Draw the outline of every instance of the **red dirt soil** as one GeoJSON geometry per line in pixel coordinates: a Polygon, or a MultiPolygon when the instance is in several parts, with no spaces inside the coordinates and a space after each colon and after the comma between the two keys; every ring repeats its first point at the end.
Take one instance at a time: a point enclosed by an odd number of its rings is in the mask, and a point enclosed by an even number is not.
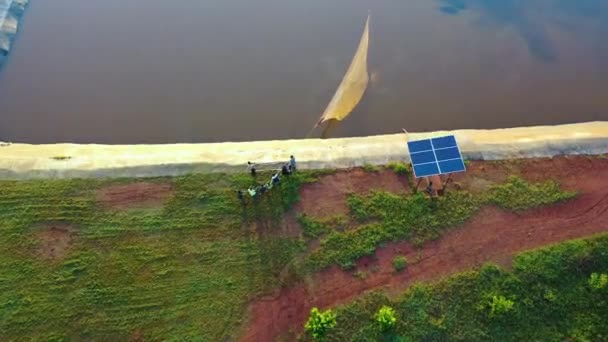
{"type": "Polygon", "coordinates": [[[346,203],[346,199],[349,194],[356,193],[365,193],[374,190],[378,190],[396,193],[401,193],[410,192],[406,176],[398,176],[393,172],[389,170],[383,170],[376,172],[367,172],[362,169],[353,169],[351,170],[340,170],[333,174],[325,177],[315,183],[309,184],[303,187],[300,192],[300,201],[295,208],[297,212],[320,218],[348,214],[348,209],[346,203]]]}
{"type": "MultiPolygon", "coordinates": [[[[508,212],[492,207],[486,207],[461,227],[448,232],[440,239],[417,249],[404,242],[391,244],[378,250],[374,256],[363,258],[357,262],[357,269],[367,273],[366,279],[362,280],[334,266],[312,276],[312,280],[287,288],[282,288],[276,295],[257,299],[250,307],[250,322],[241,340],[246,341],[273,341],[279,339],[291,340],[300,332],[312,306],[324,308],[345,303],[370,290],[382,288],[393,294],[398,294],[414,282],[436,280],[454,273],[492,262],[508,266],[513,255],[519,252],[548,244],[608,231],[608,159],[589,157],[562,157],[553,159],[518,161],[511,163],[479,162],[471,163],[468,173],[455,176],[455,180],[465,188],[481,179],[492,183],[502,181],[510,174],[518,174],[529,180],[544,180],[551,178],[558,180],[564,188],[578,191],[580,195],[575,199],[567,202],[518,214],[508,212]],[[404,254],[409,262],[408,269],[395,275],[391,264],[393,257],[398,254],[404,254]]],[[[314,184],[302,190],[302,202],[311,200],[315,203],[301,203],[300,208],[320,208],[329,196],[337,209],[316,210],[315,213],[343,212],[342,204],[337,203],[336,188],[323,189],[314,184]]],[[[355,171],[356,177],[366,177],[355,171]]],[[[347,172],[338,177],[349,177],[347,172]]],[[[330,182],[326,179],[318,183],[330,182]]],[[[369,184],[360,179],[356,181],[369,184]]]]}
{"type": "Polygon", "coordinates": [[[172,194],[172,188],[171,184],[161,183],[140,182],[122,185],[113,185],[100,189],[97,195],[98,202],[107,207],[117,209],[142,208],[151,208],[162,207],[172,194]]]}

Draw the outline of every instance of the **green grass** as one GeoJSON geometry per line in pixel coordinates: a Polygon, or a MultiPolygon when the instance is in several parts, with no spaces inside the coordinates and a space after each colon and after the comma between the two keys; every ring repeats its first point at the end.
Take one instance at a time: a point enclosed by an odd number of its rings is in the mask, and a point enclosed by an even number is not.
{"type": "Polygon", "coordinates": [[[366,163],[365,165],[364,163],[363,169],[367,172],[378,172],[380,171],[380,167],[377,166],[372,164],[366,163]]]}
{"type": "Polygon", "coordinates": [[[116,210],[103,207],[95,201],[95,190],[105,185],[127,183],[134,180],[86,180],[0,181],[0,319],[0,336],[9,340],[125,340],[138,330],[147,340],[193,340],[216,341],[238,334],[248,300],[254,296],[279,286],[279,272],[306,246],[301,240],[282,238],[274,233],[279,219],[298,199],[298,188],[304,183],[313,181],[321,173],[299,172],[291,177],[284,177],[282,184],[257,203],[250,203],[244,210],[236,197],[236,189],[251,186],[252,177],[242,175],[228,176],[219,174],[191,175],[169,179],[146,179],[150,182],[171,182],[176,192],[163,208],[116,210]],[[70,251],[63,260],[47,261],[37,255],[36,231],[49,222],[59,222],[73,225],[76,232],[70,251]],[[252,233],[248,227],[255,223],[265,231],[252,233]]]}
{"type": "Polygon", "coordinates": [[[492,188],[487,195],[487,202],[509,210],[518,211],[534,208],[549,204],[567,200],[576,196],[576,192],[561,191],[558,183],[554,181],[548,181],[544,183],[536,184],[529,184],[520,178],[516,177],[510,177],[507,183],[492,188]]]}
{"type": "Polygon", "coordinates": [[[297,219],[302,229],[304,236],[308,238],[316,238],[332,230],[328,225],[327,225],[320,221],[312,218],[304,214],[298,215],[297,219]]]}
{"type": "Polygon", "coordinates": [[[337,326],[327,334],[326,341],[448,341],[452,340],[473,341],[604,341],[608,339],[608,325],[604,323],[608,314],[608,292],[606,287],[596,291],[589,283],[590,275],[608,272],[608,234],[591,238],[571,241],[520,254],[515,258],[512,271],[506,271],[491,265],[487,265],[478,270],[461,273],[434,284],[417,284],[410,288],[398,298],[391,300],[381,292],[373,293],[343,307],[337,309],[337,326]],[[396,324],[391,331],[383,332],[375,321],[375,313],[386,304],[396,310],[396,324]]]}
{"type": "MultiPolygon", "coordinates": [[[[248,175],[207,174],[144,180],[173,184],[174,194],[163,207],[120,210],[102,206],[96,201],[96,190],[108,185],[132,183],[134,179],[95,180],[0,181],[0,336],[9,340],[126,340],[133,334],[142,334],[146,340],[191,340],[218,341],[236,337],[243,322],[246,306],[251,298],[270,291],[307,272],[335,264],[350,267],[361,256],[373,253],[377,247],[386,242],[405,239],[418,243],[439,237],[443,231],[466,220],[490,198],[509,198],[500,189],[483,199],[464,192],[453,192],[435,202],[430,202],[423,195],[399,196],[379,192],[364,196],[353,196],[348,200],[352,218],[336,217],[321,220],[304,216],[299,218],[307,239],[320,238],[320,247],[301,264],[293,263],[306,250],[306,241],[295,238],[282,238],[278,232],[285,213],[299,200],[298,191],[300,186],[332,171],[299,172],[283,178],[280,185],[255,202],[250,199],[244,208],[237,199],[236,190],[249,188],[255,181],[248,175]],[[42,259],[37,253],[39,241],[36,234],[47,222],[73,225],[75,233],[70,250],[63,259],[54,261],[42,259]],[[358,225],[354,230],[346,229],[354,224],[358,225]]],[[[536,196],[520,191],[515,196],[526,195],[524,205],[541,205],[536,196]]],[[[539,187],[553,199],[566,198],[554,194],[559,188],[539,187]]],[[[258,183],[266,182],[271,175],[257,175],[258,183]]]]}
{"type": "Polygon", "coordinates": [[[337,264],[346,269],[353,267],[356,260],[363,256],[373,254],[379,246],[390,241],[409,240],[416,246],[439,237],[446,230],[462,224],[478,211],[481,206],[490,204],[503,206],[511,210],[522,210],[572,198],[577,194],[564,191],[553,181],[537,184],[530,184],[519,178],[511,177],[506,183],[493,187],[486,193],[475,195],[464,191],[448,192],[446,196],[431,200],[422,193],[411,195],[397,195],[385,192],[374,192],[367,196],[353,195],[348,198],[348,204],[352,218],[361,224],[358,228],[342,232],[333,231],[321,240],[320,247],[311,254],[305,264],[308,269],[319,270],[334,264],[337,264]]]}

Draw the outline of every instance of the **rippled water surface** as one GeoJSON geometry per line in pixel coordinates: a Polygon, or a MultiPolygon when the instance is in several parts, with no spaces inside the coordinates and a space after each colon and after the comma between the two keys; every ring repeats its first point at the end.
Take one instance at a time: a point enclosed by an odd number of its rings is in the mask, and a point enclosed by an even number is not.
{"type": "Polygon", "coordinates": [[[608,120],[608,0],[331,0],[286,1],[282,0],[116,0],[94,1],[68,0],[32,0],[7,64],[0,74],[0,140],[42,142],[154,143],[226,141],[304,137],[320,116],[346,71],[360,38],[366,16],[371,9],[369,68],[373,80],[358,108],[333,132],[336,137],[400,132],[402,127],[412,131],[460,128],[486,128],[608,120]]]}

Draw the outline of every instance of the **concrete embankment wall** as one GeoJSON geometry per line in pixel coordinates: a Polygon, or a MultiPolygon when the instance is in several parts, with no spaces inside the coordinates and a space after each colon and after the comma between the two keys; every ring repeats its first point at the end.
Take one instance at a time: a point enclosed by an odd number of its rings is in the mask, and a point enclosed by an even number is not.
{"type": "MultiPolygon", "coordinates": [[[[286,161],[292,153],[298,161],[299,168],[317,169],[324,168],[345,168],[370,164],[381,165],[391,161],[409,161],[405,133],[398,134],[351,138],[268,141],[229,143],[146,145],[108,145],[52,144],[46,145],[12,144],[0,147],[0,179],[65,178],[88,177],[137,177],[170,176],[196,172],[244,172],[247,161],[266,163],[286,161]]],[[[608,122],[592,122],[579,124],[487,130],[461,130],[424,133],[409,133],[407,138],[414,140],[454,133],[461,148],[465,159],[480,160],[491,160],[547,157],[584,154],[593,155],[608,153],[608,122]]]]}

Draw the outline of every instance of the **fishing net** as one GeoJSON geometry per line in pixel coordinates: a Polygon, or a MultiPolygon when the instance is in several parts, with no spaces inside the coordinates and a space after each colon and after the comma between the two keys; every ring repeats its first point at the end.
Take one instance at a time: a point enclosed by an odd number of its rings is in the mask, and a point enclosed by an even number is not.
{"type": "Polygon", "coordinates": [[[355,108],[362,98],[368,85],[369,79],[367,68],[367,61],[369,42],[369,17],[368,17],[363,34],[353,60],[335,94],[322,116],[317,125],[329,120],[342,120],[349,115],[351,111],[355,108]]]}

